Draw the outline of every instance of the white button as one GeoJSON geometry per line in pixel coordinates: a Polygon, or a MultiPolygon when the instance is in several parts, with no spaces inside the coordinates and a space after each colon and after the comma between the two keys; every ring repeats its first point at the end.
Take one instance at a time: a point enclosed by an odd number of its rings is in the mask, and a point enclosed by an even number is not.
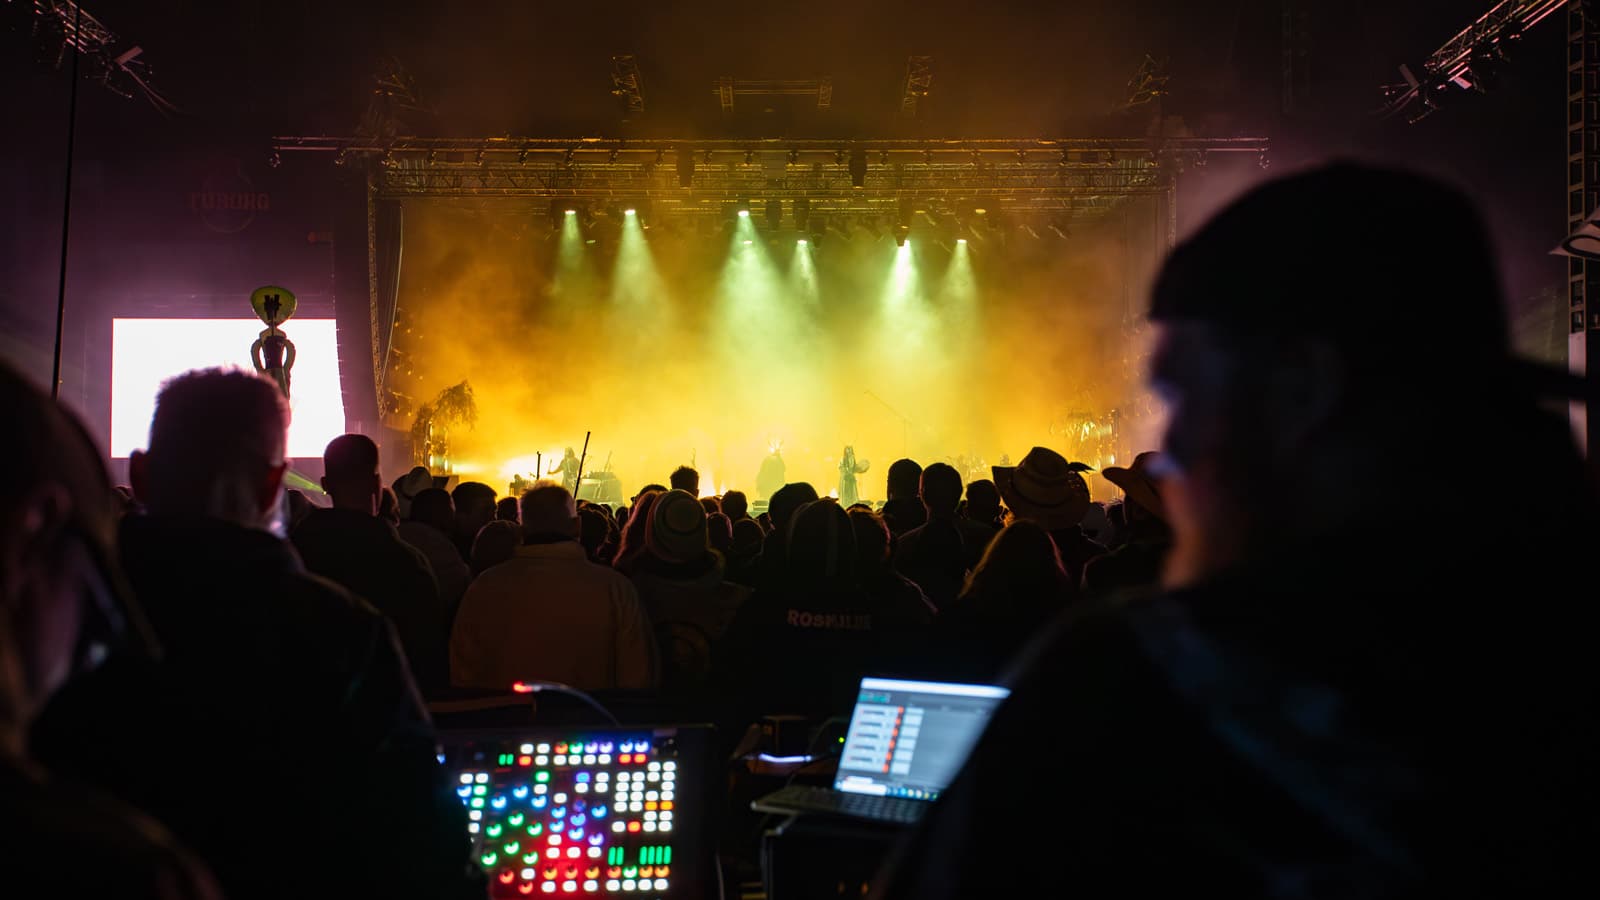
{"type": "Polygon", "coordinates": [[[554,893],[557,889],[555,882],[551,881],[543,882],[542,889],[545,893],[554,893]]]}
{"type": "Polygon", "coordinates": [[[535,784],[533,788],[535,794],[543,795],[547,793],[548,788],[546,784],[535,784]]]}
{"type": "Polygon", "coordinates": [[[644,822],[642,827],[645,832],[655,832],[657,828],[656,822],[651,821],[644,822]]]}
{"type": "Polygon", "coordinates": [[[653,790],[646,792],[645,799],[651,801],[655,801],[659,799],[658,792],[653,790]]]}
{"type": "Polygon", "coordinates": [[[617,892],[620,888],[620,881],[616,879],[610,879],[605,882],[605,889],[609,892],[617,892]]]}
{"type": "Polygon", "coordinates": [[[601,848],[597,846],[590,846],[587,851],[587,856],[592,859],[598,859],[601,855],[601,848]]]}
{"type": "Polygon", "coordinates": [[[485,784],[488,782],[489,778],[486,773],[480,773],[475,776],[476,783],[481,784],[485,784]]]}
{"type": "Polygon", "coordinates": [[[473,776],[470,772],[461,774],[459,779],[462,784],[471,784],[473,781],[473,776]]]}
{"type": "Polygon", "coordinates": [[[660,774],[656,772],[652,772],[648,774],[648,781],[655,782],[659,780],[660,774]]]}
{"type": "Polygon", "coordinates": [[[565,792],[559,792],[553,795],[553,801],[558,804],[563,804],[567,802],[568,796],[565,792]]]}
{"type": "Polygon", "coordinates": [[[662,822],[670,822],[673,817],[673,813],[670,811],[665,811],[659,814],[662,822]]]}
{"type": "Polygon", "coordinates": [[[665,790],[661,792],[661,800],[666,801],[672,801],[675,797],[674,792],[670,790],[665,790]]]}
{"type": "Polygon", "coordinates": [[[594,880],[586,880],[583,884],[583,890],[587,892],[593,892],[597,890],[598,886],[597,882],[594,880]]]}
{"type": "Polygon", "coordinates": [[[598,763],[603,764],[608,764],[611,762],[611,758],[610,754],[600,754],[597,758],[598,763]]]}
{"type": "Polygon", "coordinates": [[[583,757],[584,764],[591,765],[595,764],[596,760],[596,755],[592,754],[585,754],[583,757]]]}
{"type": "Polygon", "coordinates": [[[468,827],[469,833],[477,834],[480,828],[477,822],[471,822],[468,827]]]}
{"type": "Polygon", "coordinates": [[[575,785],[575,792],[581,794],[587,793],[589,788],[589,784],[580,782],[575,785]]]}
{"type": "Polygon", "coordinates": [[[535,870],[531,868],[524,868],[520,873],[520,877],[524,880],[533,880],[536,876],[535,870]]]}
{"type": "Polygon", "coordinates": [[[665,891],[668,887],[668,881],[665,879],[655,879],[655,889],[658,891],[665,891]]]}
{"type": "Polygon", "coordinates": [[[527,755],[533,753],[534,747],[532,744],[522,744],[519,749],[521,754],[527,755]]]}
{"type": "Polygon", "coordinates": [[[612,832],[623,832],[627,829],[625,823],[621,821],[614,821],[612,825],[612,832]]]}
{"type": "Polygon", "coordinates": [[[548,753],[550,749],[550,745],[547,743],[539,743],[536,748],[537,752],[542,753],[548,753]]]}
{"type": "Polygon", "coordinates": [[[469,819],[476,821],[481,820],[483,815],[481,810],[474,809],[469,811],[469,819]]]}
{"type": "Polygon", "coordinates": [[[534,763],[537,765],[543,766],[549,763],[549,757],[545,755],[540,755],[535,757],[534,763]]]}
{"type": "Polygon", "coordinates": [[[565,765],[566,759],[566,755],[556,755],[553,759],[554,764],[558,766],[565,765]]]}
{"type": "Polygon", "coordinates": [[[675,771],[676,767],[675,762],[669,761],[663,764],[663,769],[667,771],[675,771]]]}
{"type": "Polygon", "coordinates": [[[651,771],[658,771],[661,767],[661,763],[652,761],[648,764],[647,769],[651,771]]]}
{"type": "Polygon", "coordinates": [[[646,811],[644,814],[644,818],[647,820],[655,820],[657,815],[656,811],[646,811]]]}
{"type": "Polygon", "coordinates": [[[632,880],[624,880],[622,883],[622,889],[626,892],[630,892],[635,890],[635,882],[632,880]]]}

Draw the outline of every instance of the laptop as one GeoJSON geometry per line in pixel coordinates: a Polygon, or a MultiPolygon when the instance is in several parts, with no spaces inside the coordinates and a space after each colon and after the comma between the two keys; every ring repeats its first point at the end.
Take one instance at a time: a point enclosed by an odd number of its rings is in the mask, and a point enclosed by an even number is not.
{"type": "Polygon", "coordinates": [[[840,756],[833,788],[793,785],[753,801],[752,809],[763,813],[833,815],[899,825],[915,824],[959,772],[997,707],[1011,692],[1000,686],[877,678],[863,678],[840,756]]]}
{"type": "Polygon", "coordinates": [[[709,728],[697,726],[647,727],[547,727],[441,732],[441,762],[466,812],[473,862],[485,872],[490,900],[516,900],[549,896],[627,896],[635,898],[698,898],[706,895],[711,845],[707,835],[713,745],[709,728]]]}

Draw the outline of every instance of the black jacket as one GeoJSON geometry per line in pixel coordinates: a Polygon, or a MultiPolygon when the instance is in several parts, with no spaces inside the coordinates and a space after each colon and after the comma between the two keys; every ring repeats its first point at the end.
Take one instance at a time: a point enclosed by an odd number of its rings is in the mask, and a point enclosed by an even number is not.
{"type": "Polygon", "coordinates": [[[375,610],[334,583],[306,574],[291,546],[267,533],[218,522],[129,518],[122,529],[124,567],[165,652],[157,665],[112,662],[60,695],[36,728],[36,748],[43,759],[119,796],[162,821],[209,863],[230,898],[373,896],[429,898],[460,896],[469,887],[464,813],[435,759],[436,739],[389,624],[375,610]]]}
{"type": "Polygon", "coordinates": [[[378,517],[344,509],[316,509],[295,529],[290,538],[308,570],[337,582],[381,611],[394,625],[416,681],[426,694],[448,686],[449,617],[428,560],[418,549],[403,541],[390,523],[378,517]]]}

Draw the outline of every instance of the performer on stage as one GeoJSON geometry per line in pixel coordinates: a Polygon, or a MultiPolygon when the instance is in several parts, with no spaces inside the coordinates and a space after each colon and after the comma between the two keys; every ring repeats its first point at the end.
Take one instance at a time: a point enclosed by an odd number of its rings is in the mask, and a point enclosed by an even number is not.
{"type": "Polygon", "coordinates": [[[560,461],[553,463],[552,468],[544,474],[550,475],[560,474],[563,488],[564,486],[575,498],[577,494],[580,461],[574,448],[569,446],[565,450],[564,456],[560,461]]]}
{"type": "Polygon", "coordinates": [[[781,456],[781,441],[771,446],[769,455],[763,459],[759,469],[756,481],[758,499],[770,499],[772,495],[786,484],[786,466],[781,456]]]}
{"type": "Polygon", "coordinates": [[[853,446],[846,445],[844,449],[843,456],[839,465],[838,501],[841,506],[846,508],[860,501],[856,476],[867,472],[871,462],[863,461],[858,464],[853,446]]]}

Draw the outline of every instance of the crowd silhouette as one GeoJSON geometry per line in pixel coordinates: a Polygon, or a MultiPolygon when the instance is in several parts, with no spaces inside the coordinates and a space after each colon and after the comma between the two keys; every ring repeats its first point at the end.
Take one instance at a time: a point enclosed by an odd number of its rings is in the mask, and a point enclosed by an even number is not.
{"type": "Polygon", "coordinates": [[[1171,255],[1154,290],[1151,315],[1163,330],[1150,378],[1173,412],[1161,449],[1103,473],[1119,495],[1092,499],[1085,466],[1043,445],[967,484],[951,464],[898,459],[886,468],[882,506],[858,499],[854,447],[840,467],[850,489],[833,500],[805,482],[781,484],[762,505],[736,490],[701,498],[699,473],[684,465],[618,507],[574,499],[575,470],[511,496],[416,468],[385,484],[373,440],[348,433],[326,446],[322,497],[283,491],[288,407],[274,383],[234,369],[187,372],[160,389],[147,447],[130,459],[131,488],[113,490],[99,453],[78,422],[9,369],[0,369],[0,400],[19,431],[7,442],[0,539],[0,817],[11,878],[48,871],[128,897],[480,896],[458,802],[441,780],[427,700],[539,681],[646,697],[738,730],[767,713],[830,716],[849,709],[860,676],[897,673],[1010,684],[1014,690],[957,781],[879,881],[883,897],[1032,896],[1032,876],[995,858],[1051,858],[1061,891],[1290,897],[1554,895],[1579,873],[1593,834],[1594,680],[1585,663],[1590,621],[1596,507],[1565,425],[1542,404],[1533,368],[1511,357],[1491,254],[1476,212],[1456,191],[1408,174],[1339,165],[1272,183],[1242,198],[1171,255]],[[1521,487],[1497,487],[1474,446],[1481,420],[1522,435],[1521,487]],[[1440,222],[1444,260],[1417,261],[1404,224],[1440,222]],[[1411,516],[1403,538],[1370,527],[1400,497],[1411,516]],[[1024,807],[1013,789],[1020,758],[1038,751],[1024,807]],[[1318,209],[1304,230],[1278,227],[1318,209]]]}

